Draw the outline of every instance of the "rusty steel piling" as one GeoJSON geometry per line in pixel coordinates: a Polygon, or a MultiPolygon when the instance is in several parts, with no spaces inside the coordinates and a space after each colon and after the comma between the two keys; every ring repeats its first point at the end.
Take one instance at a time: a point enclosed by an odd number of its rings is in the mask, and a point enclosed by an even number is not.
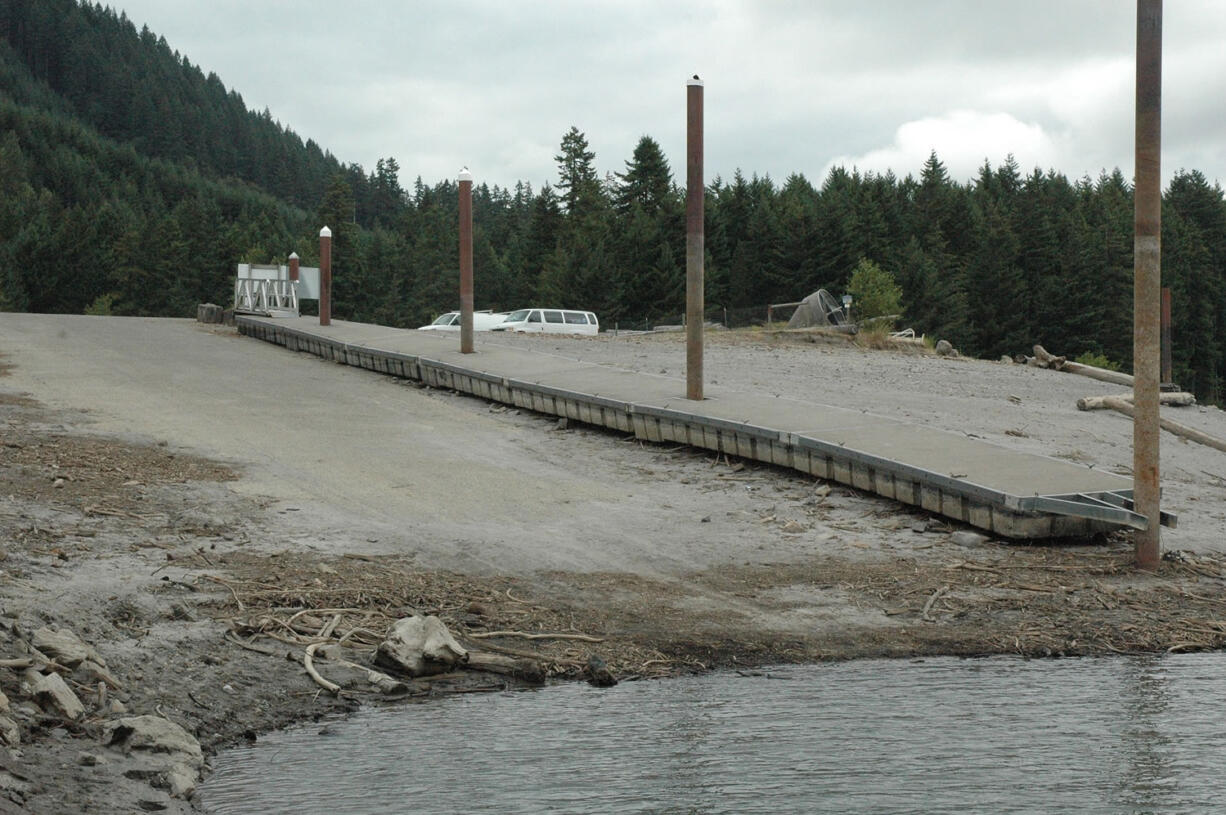
{"type": "Polygon", "coordinates": [[[1170,288],[1164,286],[1161,291],[1161,383],[1164,390],[1174,389],[1173,370],[1172,325],[1171,294],[1170,288]]]}
{"type": "Polygon", "coordinates": [[[460,344],[461,353],[473,353],[473,308],[474,304],[473,287],[472,200],[472,186],[473,176],[466,166],[459,174],[459,248],[461,317],[460,344]]]}
{"type": "Polygon", "coordinates": [[[705,297],[704,290],[704,196],[703,165],[703,81],[695,74],[687,83],[687,190],[686,213],[686,342],[687,399],[703,400],[703,358],[705,297]]]}
{"type": "Polygon", "coordinates": [[[1134,237],[1134,405],[1133,469],[1135,510],[1148,518],[1148,527],[1135,533],[1135,563],[1139,568],[1151,570],[1158,568],[1160,556],[1159,404],[1160,383],[1161,239],[1161,181],[1160,168],[1161,134],[1162,0],[1137,0],[1134,237]]]}
{"type": "Polygon", "coordinates": [[[323,326],[331,325],[331,282],[332,278],[331,259],[331,252],[332,232],[326,225],[320,231],[320,280],[319,303],[319,324],[323,326]]]}

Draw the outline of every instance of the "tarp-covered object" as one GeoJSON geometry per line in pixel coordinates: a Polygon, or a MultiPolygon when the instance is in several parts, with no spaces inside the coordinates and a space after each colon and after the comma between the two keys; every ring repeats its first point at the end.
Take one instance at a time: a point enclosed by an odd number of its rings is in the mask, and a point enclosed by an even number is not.
{"type": "Polygon", "coordinates": [[[787,323],[787,328],[805,328],[843,325],[847,322],[842,309],[837,300],[824,289],[820,289],[803,299],[787,323]]]}

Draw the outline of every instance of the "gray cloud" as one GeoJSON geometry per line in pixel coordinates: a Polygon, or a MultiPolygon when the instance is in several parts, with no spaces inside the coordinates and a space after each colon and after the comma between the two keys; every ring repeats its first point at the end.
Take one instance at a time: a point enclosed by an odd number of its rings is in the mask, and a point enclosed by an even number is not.
{"type": "MultiPolygon", "coordinates": [[[[834,160],[907,174],[920,170],[915,154],[935,148],[954,172],[967,177],[986,157],[994,163],[1031,148],[1037,161],[1074,177],[1117,166],[1131,176],[1134,5],[1113,0],[1037,0],[1023,5],[950,0],[920,3],[775,0],[544,2],[395,2],[358,0],[347,3],[166,0],[118,0],[137,26],[146,23],[206,71],[215,71],[248,102],[339,156],[371,168],[378,157],[395,156],[406,183],[418,174],[431,183],[469,164],[481,179],[500,184],[553,182],[558,141],[571,124],[586,132],[602,172],[620,170],[643,133],[658,139],[678,172],[684,152],[684,79],[697,71],[706,80],[706,174],[730,177],[737,167],[781,180],[798,171],[817,183],[834,160]]],[[[1226,74],[1226,5],[1208,0],[1165,4],[1164,171],[1198,167],[1212,180],[1226,180],[1226,136],[1221,105],[1226,74]]]]}

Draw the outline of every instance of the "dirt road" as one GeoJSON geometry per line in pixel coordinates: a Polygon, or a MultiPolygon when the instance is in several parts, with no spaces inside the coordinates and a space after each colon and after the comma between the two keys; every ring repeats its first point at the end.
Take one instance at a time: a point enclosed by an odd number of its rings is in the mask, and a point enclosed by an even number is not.
{"type": "MultiPolygon", "coordinates": [[[[1131,571],[1127,537],[1023,547],[965,534],[910,508],[783,471],[670,446],[654,446],[327,362],[187,321],[0,314],[0,531],[6,541],[0,577],[10,658],[39,627],[70,628],[97,648],[124,685],[106,700],[74,673],[89,713],[71,723],[23,699],[19,672],[0,670],[23,742],[0,761],[0,804],[37,812],[193,809],[132,768],[133,757],[99,743],[117,698],[128,712],[160,715],[181,725],[210,750],[275,726],[371,700],[358,676],[340,697],[323,696],[297,663],[242,649],[221,636],[227,629],[276,654],[300,656],[313,631],[335,614],[341,631],[373,630],[413,611],[438,613],[462,638],[497,631],[580,634],[591,639],[480,638],[481,644],[536,653],[555,677],[581,676],[588,654],[599,653],[620,676],[661,676],[711,667],[874,655],[1020,653],[1035,655],[1221,647],[1222,533],[1226,510],[1226,456],[1163,437],[1167,506],[1182,517],[1164,545],[1185,551],[1154,576],[1131,571]]],[[[723,385],[846,404],[919,423],[955,428],[1000,444],[1124,471],[1129,462],[1127,419],[1075,411],[1077,396],[1112,392],[1112,387],[1071,375],[997,364],[729,335],[709,337],[707,375],[723,385]]],[[[479,341],[510,343],[612,365],[683,377],[678,336],[570,338],[482,337],[479,341]]],[[[1226,437],[1226,417],[1214,407],[1179,411],[1177,420],[1226,437]]],[[[469,676],[432,684],[426,695],[503,683],[469,676]]]]}

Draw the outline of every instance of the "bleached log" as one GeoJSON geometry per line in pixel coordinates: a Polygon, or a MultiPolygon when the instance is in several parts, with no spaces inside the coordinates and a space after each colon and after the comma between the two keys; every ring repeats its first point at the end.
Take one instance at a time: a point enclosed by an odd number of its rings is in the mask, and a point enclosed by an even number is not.
{"type": "Polygon", "coordinates": [[[118,690],[123,690],[123,684],[105,667],[88,659],[82,661],[78,666],[77,671],[83,673],[92,681],[105,683],[113,689],[118,690]]]}
{"type": "Polygon", "coordinates": [[[408,693],[410,689],[407,684],[371,667],[347,660],[335,655],[340,649],[335,646],[321,644],[315,652],[316,655],[325,659],[332,663],[363,672],[366,681],[373,685],[383,693],[389,695],[396,695],[408,693]]]}
{"type": "Polygon", "coordinates": [[[338,695],[341,689],[340,686],[322,677],[314,667],[313,662],[314,651],[323,643],[313,643],[306,648],[302,663],[309,676],[321,687],[334,695],[338,695]]]}
{"type": "Polygon", "coordinates": [[[375,662],[402,671],[413,677],[445,672],[468,661],[468,651],[457,642],[445,625],[437,616],[413,616],[396,621],[385,640],[378,646],[375,662]]]}
{"type": "Polygon", "coordinates": [[[536,683],[544,682],[546,675],[545,671],[540,662],[531,659],[519,658],[482,651],[469,651],[467,665],[469,669],[496,673],[513,677],[536,683]]]}
{"type": "MultiPolygon", "coordinates": [[[[1159,417],[1159,423],[1162,428],[1174,434],[1221,451],[1226,452],[1226,440],[1218,439],[1193,428],[1178,423],[1163,417],[1159,417]]],[[[1117,397],[1105,397],[1108,407],[1130,417],[1134,417],[1133,404],[1117,397]]]]}
{"type": "Polygon", "coordinates": [[[1066,357],[1052,355],[1042,346],[1036,344],[1033,348],[1034,354],[1033,363],[1035,367],[1039,367],[1060,370],[1067,360],[1066,357]]]}
{"type": "MultiPolygon", "coordinates": [[[[1111,399],[1121,399],[1132,405],[1133,399],[1132,393],[1107,396],[1090,396],[1079,398],[1076,403],[1079,410],[1111,409],[1107,401],[1111,399]]],[[[1186,392],[1166,392],[1159,395],[1160,404],[1170,406],[1193,406],[1197,403],[1194,395],[1186,392]]]]}
{"type": "Polygon", "coordinates": [[[1098,380],[1127,387],[1132,387],[1135,379],[1130,375],[1097,367],[1074,362],[1065,362],[1060,370],[1085,376],[1098,380]]]}
{"type": "Polygon", "coordinates": [[[1133,387],[1134,381],[1131,375],[1070,361],[1065,357],[1053,355],[1040,345],[1035,345],[1033,349],[1035,355],[1033,365],[1077,374],[1126,387],[1133,387]]]}

